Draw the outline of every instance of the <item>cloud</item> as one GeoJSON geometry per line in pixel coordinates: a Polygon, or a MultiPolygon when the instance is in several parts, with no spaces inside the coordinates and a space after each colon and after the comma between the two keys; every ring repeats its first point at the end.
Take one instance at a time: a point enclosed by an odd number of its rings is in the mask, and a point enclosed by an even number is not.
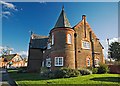
{"type": "Polygon", "coordinates": [[[15,6],[11,3],[6,2],[4,1],[0,1],[0,4],[3,4],[3,7],[9,9],[17,10],[15,6]]]}
{"type": "Polygon", "coordinates": [[[18,54],[22,56],[22,58],[28,58],[28,51],[17,51],[19,52],[14,51],[14,48],[11,48],[7,46],[0,46],[0,57],[2,55],[2,51],[3,49],[7,50],[7,49],[11,50],[10,54],[18,54]]]}
{"type": "Polygon", "coordinates": [[[21,51],[17,52],[17,53],[23,57],[21,58],[28,58],[28,51],[21,51]]]}
{"type": "Polygon", "coordinates": [[[0,4],[2,4],[3,11],[2,9],[3,12],[0,13],[0,17],[8,18],[11,14],[11,10],[18,11],[18,10],[14,4],[3,1],[0,1],[0,4]]]}
{"type": "Polygon", "coordinates": [[[2,15],[10,15],[12,14],[8,11],[4,11],[6,12],[2,12],[2,15]]]}
{"type": "MultiPolygon", "coordinates": [[[[105,40],[101,40],[101,44],[102,44],[104,48],[103,52],[105,57],[105,59],[107,59],[108,53],[108,44],[107,39],[105,40]]],[[[118,38],[113,38],[109,39],[109,45],[113,42],[118,42],[118,38]]]]}

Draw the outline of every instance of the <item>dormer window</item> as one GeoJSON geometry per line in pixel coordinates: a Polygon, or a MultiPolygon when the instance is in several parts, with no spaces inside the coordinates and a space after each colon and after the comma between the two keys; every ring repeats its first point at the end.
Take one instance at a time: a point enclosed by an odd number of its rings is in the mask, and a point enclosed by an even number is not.
{"type": "Polygon", "coordinates": [[[54,34],[52,32],[52,46],[54,43],[54,34]]]}
{"type": "Polygon", "coordinates": [[[87,41],[82,41],[82,48],[85,49],[90,49],[90,43],[87,41]]]}
{"type": "Polygon", "coordinates": [[[67,42],[68,44],[72,44],[72,38],[71,34],[67,34],[67,42]]]}

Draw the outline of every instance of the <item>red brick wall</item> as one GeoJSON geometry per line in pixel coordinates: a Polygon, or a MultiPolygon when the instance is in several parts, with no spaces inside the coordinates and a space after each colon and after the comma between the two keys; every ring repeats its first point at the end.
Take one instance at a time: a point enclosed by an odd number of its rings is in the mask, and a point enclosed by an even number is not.
{"type": "Polygon", "coordinates": [[[60,67],[56,67],[54,63],[55,63],[54,60],[55,62],[55,57],[63,57],[63,62],[64,60],[62,68],[63,67],[69,67],[73,69],[75,69],[75,58],[74,43],[74,30],[70,28],[56,28],[52,30],[51,29],[51,34],[54,34],[54,39],[55,37],[54,44],[51,49],[50,57],[53,59],[51,59],[52,61],[52,65],[51,69],[55,69],[60,67]],[[67,43],[67,34],[71,34],[72,39],[72,43],[70,44],[67,43]]]}
{"type": "Polygon", "coordinates": [[[115,73],[120,74],[120,65],[108,65],[109,69],[110,69],[110,73],[115,73]]]}

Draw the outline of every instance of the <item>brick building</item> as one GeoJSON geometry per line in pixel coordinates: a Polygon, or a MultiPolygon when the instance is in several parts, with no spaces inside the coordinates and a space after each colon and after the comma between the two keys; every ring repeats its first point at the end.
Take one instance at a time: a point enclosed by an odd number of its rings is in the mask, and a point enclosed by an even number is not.
{"type": "Polygon", "coordinates": [[[0,63],[1,61],[0,65],[1,69],[2,67],[5,68],[10,68],[14,67],[14,68],[18,67],[22,67],[26,66],[26,61],[18,54],[10,54],[8,55],[2,55],[0,58],[0,63]]]}
{"type": "Polygon", "coordinates": [[[104,63],[104,58],[102,48],[103,50],[103,47],[95,34],[92,30],[86,19],[86,16],[84,15],[82,16],[82,20],[77,24],[73,27],[72,28],[67,18],[63,7],[62,10],[58,19],[53,29],[52,28],[48,36],[40,36],[35,34],[31,34],[31,36],[29,46],[29,50],[28,67],[28,71],[31,72],[38,72],[42,66],[45,67],[47,67],[52,70],[62,67],[68,67],[73,69],[77,68],[76,69],[87,67],[95,67],[99,66],[99,62],[104,63]]]}

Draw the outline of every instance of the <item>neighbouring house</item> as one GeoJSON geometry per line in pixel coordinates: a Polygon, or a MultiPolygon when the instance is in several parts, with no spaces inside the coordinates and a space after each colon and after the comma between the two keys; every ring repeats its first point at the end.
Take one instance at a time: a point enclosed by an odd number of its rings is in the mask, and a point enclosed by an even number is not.
{"type": "Polygon", "coordinates": [[[58,19],[53,29],[50,30],[49,36],[42,36],[35,34],[31,34],[29,46],[28,66],[28,72],[39,72],[41,67],[46,67],[51,70],[54,70],[58,68],[65,67],[76,69],[88,67],[98,67],[100,62],[103,63],[104,63],[103,47],[100,42],[98,38],[95,34],[92,29],[88,23],[86,19],[86,15],[84,15],[83,14],[82,19],[79,23],[72,27],[71,26],[67,18],[67,17],[63,7],[62,10],[58,19]]]}
{"type": "Polygon", "coordinates": [[[8,55],[2,55],[0,59],[1,63],[0,62],[0,67],[8,68],[12,67],[16,67],[14,68],[19,67],[27,66],[26,63],[26,61],[18,54],[10,54],[8,55]]]}

